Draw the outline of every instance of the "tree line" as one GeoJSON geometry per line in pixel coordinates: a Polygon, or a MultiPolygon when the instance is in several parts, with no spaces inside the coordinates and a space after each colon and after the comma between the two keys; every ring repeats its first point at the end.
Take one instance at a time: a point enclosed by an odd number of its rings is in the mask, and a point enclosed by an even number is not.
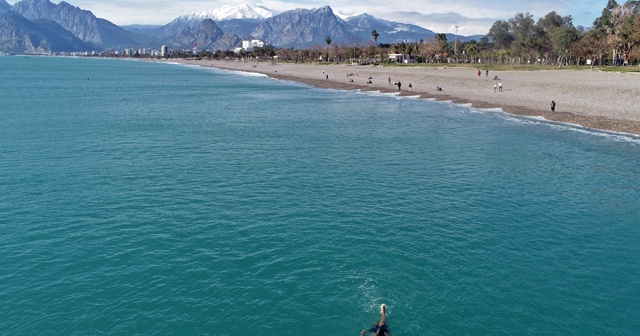
{"type": "Polygon", "coordinates": [[[507,64],[584,65],[590,61],[590,65],[638,65],[640,60],[640,0],[631,0],[619,5],[615,0],[609,0],[600,17],[595,20],[592,27],[575,27],[571,16],[560,16],[554,10],[536,21],[530,13],[519,13],[509,20],[499,20],[494,23],[487,34],[478,41],[448,41],[446,34],[436,34],[432,39],[413,42],[405,42],[390,44],[378,44],[377,40],[380,35],[376,30],[371,31],[372,39],[371,43],[362,43],[332,44],[330,36],[326,38],[326,46],[316,46],[305,49],[278,48],[274,52],[280,59],[295,62],[305,62],[322,60],[332,62],[346,62],[356,59],[362,62],[383,62],[474,63],[507,64]],[[402,54],[400,59],[389,58],[389,54],[402,54]]]}
{"type": "Polygon", "coordinates": [[[629,0],[620,5],[614,0],[609,0],[600,17],[596,19],[591,27],[575,27],[571,16],[560,16],[554,10],[536,21],[530,13],[519,13],[509,20],[498,20],[492,25],[487,34],[478,41],[474,40],[463,42],[456,39],[448,42],[446,34],[437,34],[432,38],[425,40],[387,44],[378,44],[379,33],[373,29],[371,33],[372,40],[365,42],[350,41],[346,43],[337,44],[327,35],[324,45],[318,45],[303,49],[262,47],[249,51],[242,51],[238,54],[231,51],[202,51],[195,53],[188,51],[174,51],[170,57],[214,59],[228,59],[233,58],[274,59],[291,62],[356,62],[360,64],[401,62],[402,63],[456,63],[565,65],[640,65],[640,0],[629,0]]]}
{"type": "Polygon", "coordinates": [[[571,16],[560,17],[556,12],[550,12],[544,17],[535,22],[529,13],[520,13],[508,21],[496,21],[483,39],[491,53],[487,56],[497,62],[511,61],[532,63],[581,65],[586,63],[587,59],[592,60],[592,65],[596,63],[603,64],[607,63],[619,65],[626,64],[638,64],[640,40],[640,1],[630,0],[621,5],[614,0],[609,0],[600,17],[596,19],[590,28],[574,27],[571,16]]]}

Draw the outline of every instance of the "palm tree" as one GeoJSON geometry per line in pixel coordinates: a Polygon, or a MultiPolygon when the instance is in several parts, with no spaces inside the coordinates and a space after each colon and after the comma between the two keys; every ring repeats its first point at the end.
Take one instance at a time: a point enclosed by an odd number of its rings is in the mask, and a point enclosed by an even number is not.
{"type": "Polygon", "coordinates": [[[439,53],[441,53],[443,57],[443,59],[446,53],[446,47],[447,39],[445,34],[443,33],[439,33],[435,35],[435,40],[439,50],[439,53]]]}
{"type": "Polygon", "coordinates": [[[468,59],[471,61],[475,61],[476,56],[477,54],[478,46],[476,41],[475,40],[471,40],[471,41],[465,43],[464,45],[464,49],[468,59]]]}
{"type": "Polygon", "coordinates": [[[328,47],[327,50],[327,61],[329,61],[329,47],[332,41],[330,37],[331,36],[327,36],[325,39],[325,41],[328,47]]]}
{"type": "Polygon", "coordinates": [[[377,43],[377,38],[379,37],[379,33],[374,29],[371,31],[371,35],[374,40],[375,45],[374,48],[374,53],[376,53],[377,43]]]}
{"type": "Polygon", "coordinates": [[[411,63],[412,55],[414,48],[414,44],[412,43],[404,43],[403,48],[403,53],[409,54],[408,55],[408,62],[406,63],[411,63]]]}

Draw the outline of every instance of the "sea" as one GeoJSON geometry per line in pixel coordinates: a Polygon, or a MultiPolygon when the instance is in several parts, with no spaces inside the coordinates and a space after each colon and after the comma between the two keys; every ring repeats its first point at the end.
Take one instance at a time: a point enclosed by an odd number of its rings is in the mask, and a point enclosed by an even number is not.
{"type": "Polygon", "coordinates": [[[497,110],[370,92],[322,89],[254,74],[167,63],[92,58],[1,56],[0,67],[0,335],[358,335],[380,318],[380,304],[386,304],[389,335],[640,335],[640,137],[510,115],[497,110]]]}

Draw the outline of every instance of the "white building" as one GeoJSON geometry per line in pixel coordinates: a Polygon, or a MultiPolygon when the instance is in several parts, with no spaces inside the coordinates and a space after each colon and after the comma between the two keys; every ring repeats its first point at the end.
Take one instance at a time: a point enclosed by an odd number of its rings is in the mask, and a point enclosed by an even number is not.
{"type": "Polygon", "coordinates": [[[245,51],[249,52],[253,51],[253,48],[259,48],[264,47],[266,43],[264,41],[257,39],[248,39],[242,41],[242,47],[245,51]]]}
{"type": "Polygon", "coordinates": [[[402,63],[403,62],[404,54],[397,54],[391,53],[389,54],[388,55],[389,59],[394,62],[398,63],[402,63]]]}
{"type": "Polygon", "coordinates": [[[165,57],[169,55],[169,48],[165,45],[164,44],[161,48],[160,53],[161,57],[165,57]]]}

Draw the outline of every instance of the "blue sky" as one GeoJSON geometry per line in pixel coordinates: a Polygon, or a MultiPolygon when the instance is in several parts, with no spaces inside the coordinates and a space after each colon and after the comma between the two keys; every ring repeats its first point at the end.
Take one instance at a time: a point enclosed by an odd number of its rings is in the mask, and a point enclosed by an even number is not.
{"type": "MultiPolygon", "coordinates": [[[[319,1],[313,0],[223,0],[219,1],[205,0],[186,0],[182,1],[160,0],[112,0],[106,1],[84,0],[65,0],[70,4],[91,11],[97,16],[119,25],[138,23],[143,24],[164,24],[181,15],[214,9],[227,5],[237,5],[243,3],[262,6],[277,12],[298,8],[318,8],[329,4],[335,12],[347,14],[367,13],[380,18],[399,22],[415,24],[439,33],[455,33],[454,26],[458,26],[458,34],[465,35],[486,34],[493,23],[498,20],[508,20],[520,12],[530,12],[536,20],[552,10],[563,16],[570,15],[574,18],[574,25],[591,26],[595,18],[599,17],[608,0],[538,0],[534,1],[480,0],[457,0],[453,1],[433,0],[394,1],[386,0],[354,0],[350,1],[340,0],[319,1]]],[[[10,5],[18,0],[9,0],[10,5]]],[[[60,0],[51,0],[59,4],[60,0]]],[[[625,1],[619,0],[619,4],[625,1]]]]}

